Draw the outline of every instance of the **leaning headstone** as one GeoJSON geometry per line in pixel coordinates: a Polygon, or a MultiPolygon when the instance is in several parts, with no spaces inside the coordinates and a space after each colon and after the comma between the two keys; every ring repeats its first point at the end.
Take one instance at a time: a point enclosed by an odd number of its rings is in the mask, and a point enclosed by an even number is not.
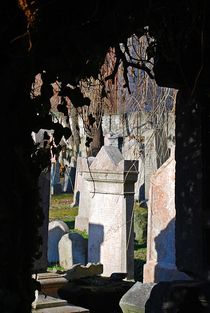
{"type": "Polygon", "coordinates": [[[152,282],[167,281],[179,279],[189,279],[189,277],[184,273],[178,271],[176,267],[175,253],[176,255],[175,246],[175,164],[174,153],[172,149],[172,156],[152,175],[150,185],[150,192],[148,208],[147,250],[147,260],[144,266],[143,281],[147,283],[152,282]]]}
{"type": "Polygon", "coordinates": [[[69,233],[64,235],[63,235],[58,244],[59,258],[59,264],[66,270],[70,269],[74,264],[78,264],[79,263],[84,265],[86,264],[87,256],[87,240],[83,238],[81,234],[75,233],[69,233]]]}
{"type": "Polygon", "coordinates": [[[90,201],[90,192],[88,186],[88,182],[84,180],[84,175],[85,171],[90,173],[90,166],[93,161],[96,158],[92,157],[84,158],[79,157],[81,158],[78,158],[78,165],[79,167],[78,174],[80,177],[80,186],[77,186],[78,190],[76,191],[79,192],[79,205],[78,214],[75,219],[75,229],[88,232],[89,215],[90,201]]]}
{"type": "Polygon", "coordinates": [[[101,262],[104,268],[103,276],[109,276],[114,272],[118,272],[127,273],[127,278],[133,278],[134,264],[133,265],[134,253],[134,239],[132,215],[134,200],[134,184],[137,179],[138,169],[138,161],[132,161],[124,160],[122,155],[118,148],[111,146],[103,146],[90,166],[90,171],[84,172],[84,177],[87,181],[89,185],[90,195],[89,229],[88,252],[88,262],[96,263],[101,262]]]}
{"type": "Polygon", "coordinates": [[[155,285],[151,283],[149,284],[144,284],[138,281],[124,294],[119,303],[119,305],[124,313],[144,313],[145,311],[145,306],[150,296],[151,291],[154,286],[155,285]]]}
{"type": "Polygon", "coordinates": [[[69,232],[69,228],[67,224],[65,222],[58,220],[54,220],[56,221],[52,221],[49,223],[48,232],[48,262],[50,263],[54,263],[59,262],[58,244],[60,240],[63,235],[69,232]]]}
{"type": "Polygon", "coordinates": [[[41,173],[38,180],[40,199],[40,206],[41,206],[44,217],[44,219],[42,225],[39,229],[39,233],[41,237],[42,241],[41,245],[39,249],[41,253],[41,257],[34,262],[33,271],[37,273],[40,272],[46,271],[48,263],[47,256],[48,231],[49,215],[50,192],[50,173],[47,169],[41,172],[41,173]]]}

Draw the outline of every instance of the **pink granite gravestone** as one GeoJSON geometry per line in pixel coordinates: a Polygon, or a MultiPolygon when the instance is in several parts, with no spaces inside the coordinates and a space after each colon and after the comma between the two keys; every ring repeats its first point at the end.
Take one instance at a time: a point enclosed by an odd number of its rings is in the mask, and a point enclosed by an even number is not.
{"type": "Polygon", "coordinates": [[[185,273],[178,271],[176,267],[175,250],[175,175],[175,163],[174,154],[172,151],[171,157],[151,176],[148,209],[148,219],[147,242],[147,260],[144,266],[143,281],[145,283],[174,280],[179,279],[190,279],[185,273]]]}

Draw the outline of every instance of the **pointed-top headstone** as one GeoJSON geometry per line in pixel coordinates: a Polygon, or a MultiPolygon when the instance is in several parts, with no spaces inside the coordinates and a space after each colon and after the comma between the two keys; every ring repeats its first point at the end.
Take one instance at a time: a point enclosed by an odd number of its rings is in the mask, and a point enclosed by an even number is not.
{"type": "Polygon", "coordinates": [[[117,147],[111,146],[103,146],[98,153],[95,159],[92,163],[90,167],[91,170],[96,170],[98,169],[107,171],[111,171],[115,169],[120,162],[121,161],[123,160],[123,157],[120,151],[117,147]]]}

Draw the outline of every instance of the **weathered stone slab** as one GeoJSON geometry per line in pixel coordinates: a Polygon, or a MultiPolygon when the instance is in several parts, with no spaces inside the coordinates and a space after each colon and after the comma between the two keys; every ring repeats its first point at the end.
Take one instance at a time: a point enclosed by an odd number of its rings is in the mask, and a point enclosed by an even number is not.
{"type": "Polygon", "coordinates": [[[190,279],[187,275],[178,271],[176,267],[175,253],[175,160],[172,152],[171,157],[161,166],[151,178],[150,189],[150,193],[148,207],[148,218],[147,241],[147,261],[144,267],[143,281],[146,283],[151,282],[168,281],[178,279],[190,279]]]}
{"type": "Polygon", "coordinates": [[[69,232],[69,228],[67,224],[65,222],[58,220],[54,220],[56,221],[52,221],[49,223],[48,232],[48,262],[51,263],[59,262],[58,244],[60,240],[63,235],[69,232]]]}
{"type": "Polygon", "coordinates": [[[83,238],[81,234],[75,233],[69,233],[62,236],[58,244],[59,259],[59,263],[65,270],[69,269],[75,264],[79,263],[84,265],[86,264],[87,256],[87,240],[83,238]]]}
{"type": "Polygon", "coordinates": [[[91,277],[99,275],[103,273],[103,265],[101,264],[97,264],[89,263],[85,266],[81,265],[82,264],[77,264],[73,265],[71,269],[70,269],[66,272],[65,277],[67,280],[71,281],[86,277],[91,277]]]}
{"type": "Polygon", "coordinates": [[[147,284],[140,283],[142,282],[137,281],[123,296],[120,301],[119,304],[123,312],[124,313],[144,313],[145,311],[145,305],[150,296],[151,291],[155,284],[151,283],[147,284]]]}
{"type": "Polygon", "coordinates": [[[79,306],[71,305],[65,300],[48,296],[46,298],[45,296],[40,294],[38,297],[36,304],[34,302],[34,308],[32,309],[32,313],[87,313],[90,311],[87,309],[83,308],[79,306]]]}
{"type": "Polygon", "coordinates": [[[55,298],[50,296],[46,296],[42,294],[39,294],[36,303],[33,303],[32,306],[33,308],[38,309],[54,307],[59,307],[63,306],[67,304],[67,302],[68,301],[57,298],[55,298]]]}
{"type": "Polygon", "coordinates": [[[90,312],[89,310],[78,306],[70,305],[65,305],[67,306],[57,307],[47,308],[32,310],[32,313],[86,313],[90,312]]]}

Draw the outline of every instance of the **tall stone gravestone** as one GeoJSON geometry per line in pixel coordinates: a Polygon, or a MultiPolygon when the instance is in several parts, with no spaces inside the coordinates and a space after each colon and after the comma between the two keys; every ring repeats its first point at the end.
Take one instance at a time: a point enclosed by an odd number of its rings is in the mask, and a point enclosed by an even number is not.
{"type": "Polygon", "coordinates": [[[145,160],[144,164],[145,168],[144,167],[145,185],[145,197],[148,201],[149,197],[150,183],[150,180],[151,176],[155,173],[158,167],[157,162],[157,154],[155,138],[153,129],[149,129],[144,132],[145,139],[145,160]]]}
{"type": "Polygon", "coordinates": [[[84,173],[86,172],[90,172],[90,166],[93,161],[96,158],[92,157],[85,158],[83,157],[79,157],[77,163],[77,178],[76,185],[77,189],[75,190],[76,194],[75,196],[75,200],[79,193],[79,207],[78,214],[75,219],[75,229],[79,230],[84,231],[84,230],[88,232],[89,214],[90,202],[90,192],[88,188],[88,183],[84,178],[84,173]]]}
{"type": "Polygon", "coordinates": [[[62,188],[60,178],[60,164],[58,160],[55,160],[55,162],[52,162],[51,167],[51,194],[58,194],[62,193],[62,188]]]}
{"type": "Polygon", "coordinates": [[[175,250],[175,163],[173,149],[170,158],[151,176],[148,209],[148,218],[147,241],[147,261],[144,267],[143,279],[144,283],[177,280],[175,279],[189,279],[189,277],[184,273],[178,271],[176,267],[175,250]]]}
{"type": "Polygon", "coordinates": [[[38,186],[39,186],[40,202],[40,206],[41,206],[44,217],[43,223],[41,227],[39,229],[39,233],[42,239],[42,243],[40,247],[41,257],[37,260],[35,261],[34,266],[34,272],[42,272],[47,270],[48,261],[47,257],[48,241],[48,227],[49,215],[50,195],[50,171],[42,171],[39,177],[38,186]]]}
{"type": "Polygon", "coordinates": [[[89,184],[90,195],[89,228],[88,253],[88,262],[97,263],[99,262],[103,264],[103,276],[109,276],[115,272],[127,273],[127,278],[132,280],[134,269],[134,243],[133,222],[132,215],[134,199],[134,183],[136,182],[138,173],[138,161],[130,161],[124,160],[122,155],[118,148],[113,146],[103,146],[90,166],[90,171],[84,172],[84,177],[89,184]]]}

